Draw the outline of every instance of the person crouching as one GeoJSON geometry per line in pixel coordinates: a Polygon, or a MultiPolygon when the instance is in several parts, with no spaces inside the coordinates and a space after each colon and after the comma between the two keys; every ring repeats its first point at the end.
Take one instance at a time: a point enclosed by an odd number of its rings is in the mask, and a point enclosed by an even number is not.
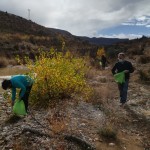
{"type": "Polygon", "coordinates": [[[11,103],[13,107],[16,97],[16,89],[18,88],[20,89],[19,96],[19,100],[23,100],[25,105],[26,112],[28,113],[28,100],[30,93],[30,92],[32,88],[33,83],[33,79],[30,77],[26,75],[17,75],[13,76],[9,79],[7,79],[3,80],[2,84],[2,88],[5,90],[10,89],[12,90],[12,96],[11,101],[12,99],[12,103],[11,103]]]}

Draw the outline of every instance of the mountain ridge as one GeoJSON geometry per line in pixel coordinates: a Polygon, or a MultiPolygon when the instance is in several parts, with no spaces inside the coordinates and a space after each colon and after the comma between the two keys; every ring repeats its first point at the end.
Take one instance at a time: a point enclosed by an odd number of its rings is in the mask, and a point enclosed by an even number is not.
{"type": "Polygon", "coordinates": [[[92,44],[99,45],[110,45],[115,44],[121,42],[126,42],[130,40],[128,39],[123,39],[115,38],[111,38],[97,37],[92,37],[92,38],[84,36],[80,36],[79,38],[83,40],[87,41],[92,44]]]}
{"type": "Polygon", "coordinates": [[[110,38],[105,38],[101,37],[99,38],[95,37],[89,38],[91,37],[82,36],[78,36],[74,35],[67,31],[60,29],[53,28],[47,27],[45,27],[36,23],[19,16],[17,16],[13,14],[7,13],[9,12],[4,12],[0,11],[0,19],[1,17],[0,24],[0,33],[14,33],[18,32],[21,33],[30,34],[46,36],[56,36],[59,34],[60,34],[66,37],[71,37],[77,39],[81,39],[81,41],[85,41],[91,43],[89,44],[94,44],[99,46],[102,45],[109,45],[124,41],[128,41],[130,39],[126,39],[110,38]]]}

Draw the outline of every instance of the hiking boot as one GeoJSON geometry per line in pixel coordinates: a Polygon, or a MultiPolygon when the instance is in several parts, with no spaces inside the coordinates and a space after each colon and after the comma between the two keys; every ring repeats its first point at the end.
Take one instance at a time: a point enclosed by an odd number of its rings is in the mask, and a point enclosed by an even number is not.
{"type": "Polygon", "coordinates": [[[121,103],[120,106],[120,107],[124,108],[126,104],[125,103],[121,103]]]}

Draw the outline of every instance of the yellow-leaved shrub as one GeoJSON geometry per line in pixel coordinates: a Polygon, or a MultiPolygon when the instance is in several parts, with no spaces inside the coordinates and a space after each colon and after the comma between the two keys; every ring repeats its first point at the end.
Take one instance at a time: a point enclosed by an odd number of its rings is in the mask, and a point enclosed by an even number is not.
{"type": "Polygon", "coordinates": [[[29,59],[27,65],[30,70],[32,78],[34,78],[34,82],[32,90],[30,97],[30,102],[31,100],[32,104],[37,104],[37,106],[47,106],[51,105],[61,99],[71,97],[74,95],[79,95],[77,94],[84,96],[84,98],[88,98],[91,92],[91,90],[85,79],[85,74],[88,69],[86,62],[83,58],[75,57],[72,56],[70,52],[66,52],[65,54],[61,52],[55,52],[54,49],[51,49],[50,52],[42,52],[36,59],[34,63],[34,64],[29,62],[31,62],[29,59]]]}

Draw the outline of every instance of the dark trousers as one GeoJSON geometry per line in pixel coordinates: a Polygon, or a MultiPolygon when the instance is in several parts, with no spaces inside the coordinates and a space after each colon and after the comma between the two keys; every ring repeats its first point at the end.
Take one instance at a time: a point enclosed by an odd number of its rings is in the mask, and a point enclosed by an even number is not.
{"type": "Polygon", "coordinates": [[[102,62],[102,67],[104,70],[106,66],[106,62],[102,62]]]}
{"type": "Polygon", "coordinates": [[[119,84],[118,83],[118,87],[120,92],[120,103],[124,104],[127,100],[127,97],[128,85],[129,80],[126,80],[125,83],[119,84]]]}
{"type": "MultiPolygon", "coordinates": [[[[20,99],[24,101],[26,112],[28,111],[28,100],[29,96],[32,86],[31,84],[31,86],[27,86],[26,89],[26,91],[24,95],[24,96],[20,99]]],[[[20,92],[21,94],[21,91],[20,92]]]]}

